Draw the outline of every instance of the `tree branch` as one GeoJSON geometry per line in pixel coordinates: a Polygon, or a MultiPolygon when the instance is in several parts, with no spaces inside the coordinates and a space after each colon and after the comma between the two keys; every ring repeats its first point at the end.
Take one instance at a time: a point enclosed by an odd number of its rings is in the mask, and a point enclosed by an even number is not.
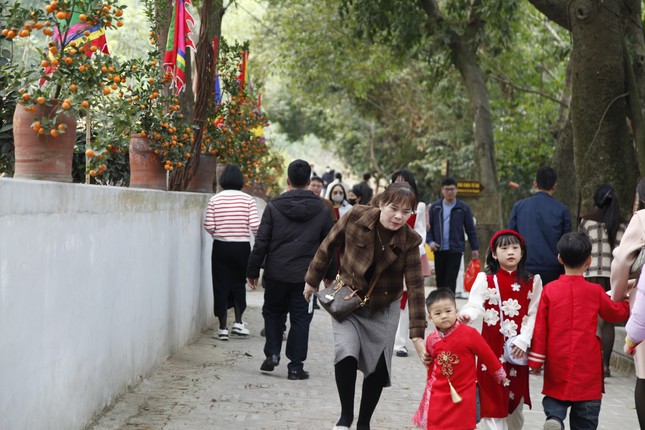
{"type": "Polygon", "coordinates": [[[497,81],[510,86],[518,91],[535,94],[557,103],[563,107],[568,108],[568,104],[557,98],[537,90],[531,88],[519,86],[509,79],[507,78],[492,74],[491,78],[497,81]]]}
{"type": "Polygon", "coordinates": [[[571,31],[571,26],[568,15],[568,10],[569,0],[528,0],[532,5],[543,14],[552,21],[569,31],[571,31]]]}

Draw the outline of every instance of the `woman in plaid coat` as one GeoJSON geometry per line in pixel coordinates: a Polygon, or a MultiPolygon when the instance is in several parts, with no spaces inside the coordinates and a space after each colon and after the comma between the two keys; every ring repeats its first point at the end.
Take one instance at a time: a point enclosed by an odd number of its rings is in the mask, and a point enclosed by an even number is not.
{"type": "Polygon", "coordinates": [[[333,320],[335,377],[341,405],[341,415],[334,429],[339,430],[349,429],[354,417],[354,399],[357,370],[361,370],[364,375],[360,408],[356,430],[370,429],[370,420],[378,402],[383,388],[391,385],[391,362],[394,340],[398,324],[404,276],[407,285],[410,310],[410,336],[421,359],[427,366],[429,359],[426,353],[423,340],[426,326],[423,280],[418,249],[422,239],[406,222],[417,205],[415,194],[408,184],[394,182],[378,198],[378,207],[357,205],[337,222],[319,248],[305,277],[304,297],[308,302],[320,283],[338,247],[345,245],[340,262],[340,279],[358,292],[359,296],[364,296],[375,280],[376,284],[365,306],[355,311],[341,322],[333,320]]]}

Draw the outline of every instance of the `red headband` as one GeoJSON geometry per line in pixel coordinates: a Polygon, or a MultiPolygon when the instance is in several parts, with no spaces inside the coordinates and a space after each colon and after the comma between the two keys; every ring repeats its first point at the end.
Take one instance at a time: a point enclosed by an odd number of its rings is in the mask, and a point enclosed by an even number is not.
{"type": "Polygon", "coordinates": [[[513,230],[508,229],[504,229],[499,231],[494,234],[490,241],[490,249],[493,251],[494,244],[497,238],[503,235],[511,235],[516,236],[519,240],[521,244],[522,247],[525,247],[525,243],[523,237],[517,232],[513,230]]]}

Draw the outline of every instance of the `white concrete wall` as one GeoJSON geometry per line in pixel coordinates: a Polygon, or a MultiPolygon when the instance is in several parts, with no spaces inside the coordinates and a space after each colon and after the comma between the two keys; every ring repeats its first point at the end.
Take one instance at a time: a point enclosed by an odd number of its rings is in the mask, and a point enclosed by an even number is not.
{"type": "Polygon", "coordinates": [[[152,372],[172,353],[198,335],[213,322],[210,265],[211,240],[201,227],[208,195],[22,180],[0,178],[0,430],[82,429],[105,407],[152,372]]]}

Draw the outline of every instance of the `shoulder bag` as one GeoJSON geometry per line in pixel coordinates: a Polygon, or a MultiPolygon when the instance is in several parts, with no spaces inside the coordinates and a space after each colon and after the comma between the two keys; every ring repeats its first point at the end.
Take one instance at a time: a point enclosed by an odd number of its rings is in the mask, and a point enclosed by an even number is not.
{"type": "Polygon", "coordinates": [[[353,311],[364,306],[368,301],[371,294],[380,276],[380,273],[372,282],[368,291],[363,300],[352,287],[344,282],[338,274],[336,280],[328,287],[321,290],[316,293],[320,305],[335,319],[340,323],[353,311]]]}

